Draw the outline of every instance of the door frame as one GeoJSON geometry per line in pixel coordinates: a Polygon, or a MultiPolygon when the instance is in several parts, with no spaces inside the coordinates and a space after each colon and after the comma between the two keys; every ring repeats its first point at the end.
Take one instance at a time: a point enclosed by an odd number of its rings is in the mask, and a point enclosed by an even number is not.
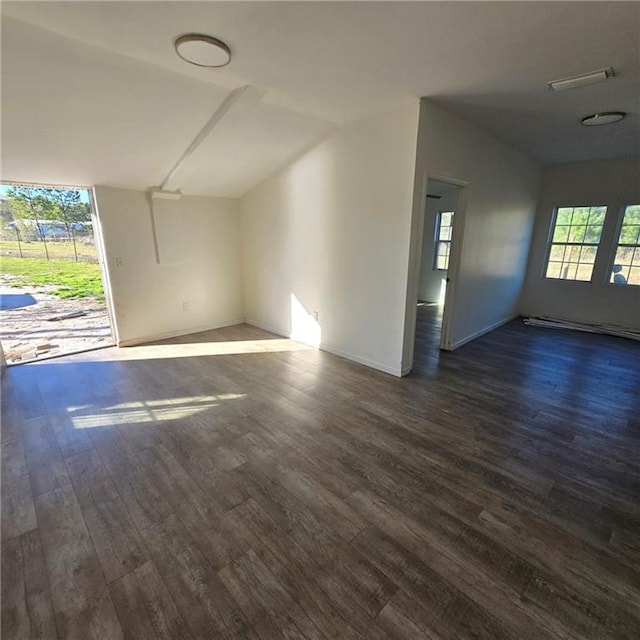
{"type": "Polygon", "coordinates": [[[94,187],[86,188],[89,193],[91,217],[94,235],[94,240],[103,283],[103,287],[107,312],[110,324],[111,333],[114,345],[118,346],[120,343],[117,326],[115,319],[114,306],[109,271],[107,265],[106,254],[102,226],[97,206],[94,187]]]}
{"type": "Polygon", "coordinates": [[[105,304],[110,325],[111,339],[111,343],[104,346],[114,346],[118,344],[117,326],[115,320],[112,292],[106,261],[106,255],[105,251],[101,224],[97,209],[95,195],[93,186],[62,184],[45,183],[29,181],[7,180],[3,180],[2,183],[8,185],[30,187],[42,187],[46,188],[83,190],[87,192],[89,196],[89,203],[92,226],[97,255],[105,297],[105,304]]]}
{"type": "Polygon", "coordinates": [[[435,180],[458,187],[457,199],[450,252],[441,332],[440,349],[451,350],[453,321],[455,317],[455,292],[460,272],[470,182],[433,170],[424,170],[420,194],[420,206],[412,221],[411,231],[408,281],[408,309],[405,319],[405,350],[402,366],[402,376],[407,375],[413,368],[419,282],[422,257],[422,246],[426,208],[428,181],[435,180]]]}

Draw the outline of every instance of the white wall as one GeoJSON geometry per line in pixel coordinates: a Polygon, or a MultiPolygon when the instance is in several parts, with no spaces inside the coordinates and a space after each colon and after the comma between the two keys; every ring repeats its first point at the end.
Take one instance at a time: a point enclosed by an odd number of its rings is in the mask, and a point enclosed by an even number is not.
{"type": "Polygon", "coordinates": [[[421,259],[418,299],[424,301],[439,302],[443,288],[443,281],[447,276],[447,271],[434,269],[436,245],[435,238],[437,217],[439,211],[456,211],[457,193],[454,191],[445,195],[440,199],[426,199],[426,206],[423,229],[421,259]]]}
{"type": "Polygon", "coordinates": [[[241,200],[245,287],[245,309],[248,322],[313,343],[320,343],[322,348],[391,373],[400,375],[406,288],[406,280],[419,107],[417,103],[346,125],[294,163],[250,192],[241,200]],[[317,324],[311,314],[318,311],[317,324]]]}
{"type": "Polygon", "coordinates": [[[612,249],[617,240],[617,218],[624,205],[640,203],[640,158],[621,159],[550,166],[545,169],[525,285],[521,305],[523,314],[587,322],[613,324],[640,329],[640,287],[609,285],[610,262],[613,258],[612,249]],[[543,279],[547,250],[547,241],[555,205],[608,205],[608,212],[591,283],[543,279]]]}
{"type": "Polygon", "coordinates": [[[219,198],[184,196],[178,202],[188,249],[184,262],[172,265],[157,264],[149,197],[145,192],[97,186],[95,190],[97,213],[104,241],[108,274],[111,285],[118,344],[132,344],[160,337],[183,334],[244,321],[240,252],[240,224],[237,200],[219,198]],[[189,309],[183,310],[185,300],[189,309]]]}
{"type": "MultiPolygon", "coordinates": [[[[413,221],[414,234],[421,239],[421,217],[427,177],[449,177],[468,183],[460,197],[454,231],[454,244],[464,216],[464,239],[458,245],[460,252],[460,264],[455,287],[447,301],[447,310],[453,314],[449,344],[453,348],[517,315],[520,292],[524,277],[539,189],[540,167],[518,151],[490,136],[469,123],[423,100],[421,106],[413,221]]],[[[407,297],[407,325],[403,363],[405,371],[412,363],[415,314],[413,304],[417,291],[419,248],[414,243],[410,264],[409,293],[407,297]]]]}

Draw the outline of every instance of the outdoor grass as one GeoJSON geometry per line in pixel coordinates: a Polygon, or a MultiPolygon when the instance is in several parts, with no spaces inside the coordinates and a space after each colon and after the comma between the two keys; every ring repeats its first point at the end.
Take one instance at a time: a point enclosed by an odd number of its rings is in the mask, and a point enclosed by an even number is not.
{"type": "Polygon", "coordinates": [[[48,292],[61,298],[82,298],[93,296],[101,300],[105,299],[101,277],[100,267],[97,263],[79,262],[64,260],[51,260],[31,258],[19,258],[3,256],[0,260],[0,275],[11,275],[11,280],[8,284],[21,287],[39,285],[49,285],[56,287],[48,292]]]}
{"type": "MultiPolygon", "coordinates": [[[[20,246],[16,240],[0,240],[0,255],[14,257],[20,257],[20,251],[25,258],[46,258],[46,255],[43,243],[39,241],[35,242],[21,242],[20,246]]],[[[47,248],[51,259],[74,259],[74,254],[72,242],[66,241],[48,241],[47,248]]],[[[96,248],[94,244],[78,239],[76,243],[76,248],[78,255],[80,261],[97,261],[96,248]]]]}

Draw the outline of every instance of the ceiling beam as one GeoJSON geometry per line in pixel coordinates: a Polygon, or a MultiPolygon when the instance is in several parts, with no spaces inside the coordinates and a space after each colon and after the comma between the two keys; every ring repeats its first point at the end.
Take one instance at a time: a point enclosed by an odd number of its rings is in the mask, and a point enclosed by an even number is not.
{"type": "Polygon", "coordinates": [[[160,190],[177,190],[180,186],[177,182],[177,175],[198,148],[232,108],[236,111],[240,108],[244,109],[255,106],[262,98],[266,94],[266,90],[250,85],[245,85],[230,92],[197,134],[176,162],[160,184],[160,190]]]}

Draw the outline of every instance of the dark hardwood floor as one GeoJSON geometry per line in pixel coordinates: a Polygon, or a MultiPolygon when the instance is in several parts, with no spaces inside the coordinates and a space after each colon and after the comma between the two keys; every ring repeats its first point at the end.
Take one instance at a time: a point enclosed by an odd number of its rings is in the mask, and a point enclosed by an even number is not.
{"type": "Polygon", "coordinates": [[[420,307],[415,372],[401,380],[243,325],[146,347],[110,349],[9,368],[2,382],[2,638],[117,639],[201,638],[386,640],[399,639],[636,639],[640,638],[640,345],[624,339],[527,327],[516,320],[450,354],[437,351],[438,319],[432,307],[420,307]]]}

